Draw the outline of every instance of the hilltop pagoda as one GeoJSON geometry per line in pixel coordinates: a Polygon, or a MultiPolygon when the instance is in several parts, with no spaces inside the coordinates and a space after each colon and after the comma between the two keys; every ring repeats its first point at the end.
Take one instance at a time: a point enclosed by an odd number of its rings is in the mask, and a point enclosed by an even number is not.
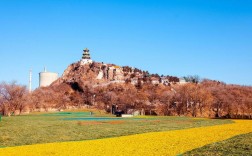
{"type": "Polygon", "coordinates": [[[82,65],[89,64],[93,62],[91,59],[89,51],[89,49],[87,48],[83,50],[83,54],[81,62],[82,65]]]}

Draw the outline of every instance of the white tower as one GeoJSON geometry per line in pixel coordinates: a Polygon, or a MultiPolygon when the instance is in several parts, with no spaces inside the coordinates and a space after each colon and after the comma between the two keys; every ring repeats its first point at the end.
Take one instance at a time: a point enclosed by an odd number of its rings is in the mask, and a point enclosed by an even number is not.
{"type": "Polygon", "coordinates": [[[39,87],[45,87],[49,86],[55,81],[58,79],[58,73],[51,72],[47,72],[46,68],[44,68],[44,71],[39,73],[39,87]]]}
{"type": "Polygon", "coordinates": [[[29,93],[33,92],[32,91],[32,69],[30,69],[29,74],[29,93]]]}

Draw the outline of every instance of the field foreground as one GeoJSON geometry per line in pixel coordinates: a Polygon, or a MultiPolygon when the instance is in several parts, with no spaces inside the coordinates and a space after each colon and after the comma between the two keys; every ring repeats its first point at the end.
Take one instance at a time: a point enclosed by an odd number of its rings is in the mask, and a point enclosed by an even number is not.
{"type": "Polygon", "coordinates": [[[57,156],[72,155],[136,155],[177,155],[203,146],[209,144],[220,141],[225,140],[234,136],[247,133],[252,132],[252,126],[251,121],[235,120],[235,123],[231,124],[220,125],[214,126],[195,128],[181,130],[177,130],[164,132],[157,132],[141,134],[112,138],[95,140],[87,141],[71,142],[55,143],[43,144],[24,146],[4,148],[0,149],[0,155],[10,156],[14,155],[25,156],[30,156],[37,155],[35,156],[53,155],[57,156]]]}

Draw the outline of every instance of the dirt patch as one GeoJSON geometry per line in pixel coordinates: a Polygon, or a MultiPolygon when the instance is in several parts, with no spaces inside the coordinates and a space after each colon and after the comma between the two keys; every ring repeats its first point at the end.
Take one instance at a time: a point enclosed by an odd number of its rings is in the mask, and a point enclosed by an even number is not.
{"type": "Polygon", "coordinates": [[[112,125],[117,124],[122,124],[126,122],[124,121],[110,121],[106,123],[110,124],[114,124],[112,125]]]}
{"type": "Polygon", "coordinates": [[[118,124],[122,124],[126,121],[79,121],[77,124],[81,126],[88,125],[95,125],[106,124],[110,124],[114,125],[118,124]]]}
{"type": "Polygon", "coordinates": [[[77,124],[81,126],[88,125],[98,125],[103,124],[103,122],[93,121],[79,121],[77,124]]]}
{"type": "Polygon", "coordinates": [[[156,123],[160,123],[162,121],[158,120],[143,120],[140,122],[145,122],[156,123]]]}

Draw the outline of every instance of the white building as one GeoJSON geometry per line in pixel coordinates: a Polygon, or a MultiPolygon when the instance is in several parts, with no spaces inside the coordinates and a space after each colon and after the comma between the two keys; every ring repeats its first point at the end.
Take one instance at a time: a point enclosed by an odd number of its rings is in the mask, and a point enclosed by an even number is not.
{"type": "Polygon", "coordinates": [[[45,67],[44,71],[39,73],[39,87],[45,87],[49,86],[55,81],[58,79],[58,73],[51,72],[47,72],[45,67]]]}

